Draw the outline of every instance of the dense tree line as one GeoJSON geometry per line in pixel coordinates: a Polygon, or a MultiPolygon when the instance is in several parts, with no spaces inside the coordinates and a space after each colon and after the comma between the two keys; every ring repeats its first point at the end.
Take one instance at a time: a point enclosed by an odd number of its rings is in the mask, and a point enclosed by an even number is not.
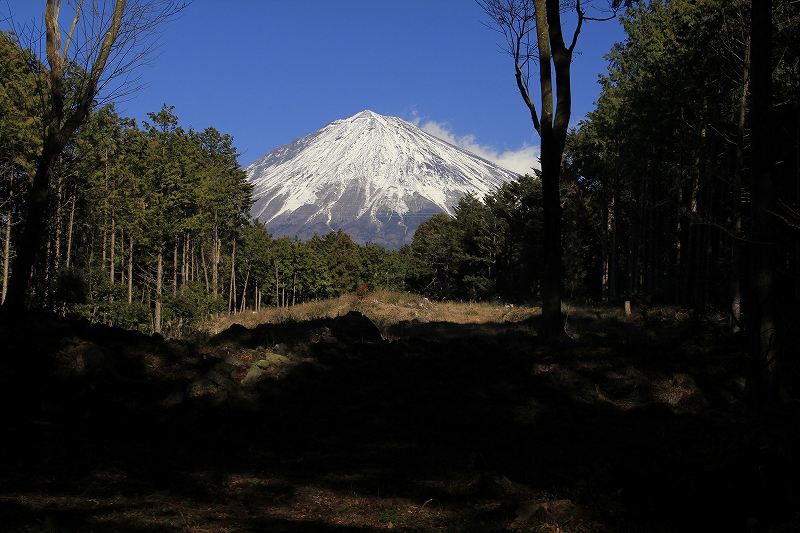
{"type": "MultiPolygon", "coordinates": [[[[741,301],[746,288],[750,244],[752,172],[750,22],[749,2],[743,0],[652,1],[630,8],[622,19],[628,38],[612,49],[608,74],[602,77],[602,92],[595,109],[568,136],[560,183],[563,216],[562,259],[565,270],[562,280],[566,295],[613,302],[625,299],[686,305],[702,311],[710,307],[729,310],[734,327],[741,322],[741,301]]],[[[535,178],[524,178],[518,183],[508,184],[481,202],[471,197],[462,201],[452,219],[440,215],[419,228],[412,248],[417,287],[450,297],[536,297],[541,277],[541,187],[535,178]]],[[[782,251],[779,276],[787,282],[783,297],[789,302],[800,299],[800,266],[797,229],[800,198],[800,87],[798,77],[800,14],[795,2],[776,1],[773,11],[773,65],[774,105],[770,135],[774,155],[776,237],[782,251]]]]}
{"type": "MultiPolygon", "coordinates": [[[[211,312],[235,312],[269,305],[288,306],[311,299],[329,297],[356,290],[360,286],[403,288],[405,264],[399,253],[386,251],[374,245],[358,246],[346,234],[334,233],[305,242],[271,238],[264,226],[250,221],[251,188],[239,164],[232,138],[210,127],[200,131],[182,128],[172,106],[165,106],[142,123],[120,116],[112,105],[95,106],[51,166],[44,235],[33,270],[27,305],[106,323],[159,332],[177,333],[211,312]]],[[[0,43],[2,78],[0,85],[0,155],[3,240],[3,299],[13,272],[11,265],[25,227],[26,201],[42,146],[40,101],[36,99],[34,58],[20,48],[11,35],[3,34],[0,43]]]]}
{"type": "MultiPolygon", "coordinates": [[[[598,231],[602,297],[611,301],[625,296],[692,307],[701,312],[711,307],[727,311],[734,331],[744,327],[753,333],[756,374],[766,371],[774,383],[776,347],[790,348],[789,335],[797,321],[796,303],[800,300],[800,119],[800,4],[791,1],[751,2],[743,0],[657,0],[631,8],[623,19],[628,38],[614,47],[597,107],[569,138],[566,163],[578,175],[601,221],[598,231]]],[[[777,390],[773,383],[763,389],[777,390]]]]}
{"type": "MultiPolygon", "coordinates": [[[[530,303],[540,301],[544,274],[542,184],[538,174],[522,176],[518,181],[508,182],[481,200],[469,195],[462,198],[451,217],[445,214],[437,215],[420,225],[407,252],[409,258],[407,286],[434,298],[468,300],[497,299],[508,302],[530,303]]],[[[562,175],[561,191],[563,218],[563,290],[569,300],[598,298],[592,289],[599,272],[598,256],[592,245],[597,242],[599,220],[576,176],[565,171],[562,175]]]]}

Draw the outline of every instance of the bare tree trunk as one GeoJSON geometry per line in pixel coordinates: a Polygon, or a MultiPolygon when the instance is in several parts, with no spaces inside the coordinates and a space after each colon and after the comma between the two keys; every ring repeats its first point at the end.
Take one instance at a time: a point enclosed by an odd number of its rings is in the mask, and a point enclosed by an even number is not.
{"type": "Polygon", "coordinates": [[[190,282],[196,282],[196,268],[195,243],[192,239],[189,254],[189,278],[190,282]]]}
{"type": "Polygon", "coordinates": [[[743,70],[742,88],[739,103],[739,112],[737,128],[736,159],[733,180],[733,233],[735,237],[731,243],[731,272],[730,295],[731,304],[730,315],[730,330],[735,333],[741,331],[741,299],[742,253],[740,240],[742,228],[741,192],[744,167],[745,133],[748,93],[750,78],[750,39],[748,35],[745,45],[745,52],[743,70]]]}
{"type": "Polygon", "coordinates": [[[248,268],[246,272],[246,276],[245,281],[243,286],[242,297],[241,301],[240,312],[244,312],[246,308],[246,301],[247,287],[249,279],[250,268],[248,268]]]}
{"type": "Polygon", "coordinates": [[[101,270],[104,274],[107,258],[106,248],[107,246],[107,231],[105,226],[105,222],[104,220],[103,231],[102,243],[101,262],[101,270]]]}
{"type": "MultiPolygon", "coordinates": [[[[38,265],[38,268],[44,270],[43,274],[44,288],[45,293],[44,300],[47,304],[47,296],[49,292],[49,280],[51,268],[52,240],[48,237],[46,241],[45,258],[42,264],[38,265]]],[[[35,296],[38,288],[35,284],[32,288],[32,295],[35,296]]],[[[36,276],[37,270],[35,265],[34,272],[34,277],[36,276]]]]}
{"type": "Polygon", "coordinates": [[[274,263],[275,265],[275,304],[276,308],[279,307],[279,277],[277,260],[276,259],[274,263]]]}
{"type": "Polygon", "coordinates": [[[201,242],[200,250],[201,262],[204,278],[206,290],[207,294],[210,291],[209,280],[204,252],[204,247],[201,242]]]}
{"type": "Polygon", "coordinates": [[[8,290],[11,247],[11,232],[13,220],[13,211],[9,209],[6,222],[4,240],[3,280],[2,298],[0,300],[0,304],[5,303],[6,295],[8,290]]]}
{"type": "Polygon", "coordinates": [[[120,255],[119,259],[121,268],[120,269],[120,283],[124,285],[127,283],[126,276],[126,269],[124,268],[127,250],[125,244],[125,236],[124,227],[120,227],[120,255]]]}
{"type": "Polygon", "coordinates": [[[155,291],[156,295],[154,313],[154,333],[161,333],[162,305],[161,297],[162,297],[163,260],[162,253],[160,250],[157,256],[156,287],[155,291]]]}
{"type": "Polygon", "coordinates": [[[218,280],[220,256],[218,231],[215,225],[212,246],[212,291],[215,297],[219,295],[218,286],[218,280]]]}
{"type": "Polygon", "coordinates": [[[132,236],[129,236],[129,243],[128,266],[128,274],[127,278],[128,286],[128,304],[132,304],[133,286],[133,266],[134,244],[132,236]]]}
{"type": "Polygon", "coordinates": [[[292,302],[291,304],[294,308],[296,299],[295,300],[296,292],[296,273],[295,271],[293,275],[292,288],[292,302]]]}
{"type": "Polygon", "coordinates": [[[172,275],[173,273],[172,282],[172,289],[173,295],[177,294],[178,282],[178,272],[177,274],[178,266],[178,239],[176,236],[173,246],[173,264],[172,275]]]}
{"type": "Polygon", "coordinates": [[[72,243],[74,223],[76,199],[74,193],[72,194],[71,201],[70,214],[68,223],[67,238],[66,260],[65,264],[67,269],[69,269],[71,264],[71,257],[72,243]]]}
{"type": "Polygon", "coordinates": [[[601,241],[601,301],[609,302],[609,242],[611,231],[610,203],[607,197],[607,191],[604,185],[603,198],[603,231],[601,241]]]}
{"type": "Polygon", "coordinates": [[[229,292],[229,314],[235,313],[236,309],[236,296],[235,273],[235,265],[236,243],[234,238],[232,242],[231,265],[230,277],[229,292]]]}
{"type": "Polygon", "coordinates": [[[115,248],[116,238],[115,217],[112,209],[111,224],[110,247],[110,264],[109,277],[111,285],[113,286],[115,282],[115,248]]]}
{"type": "Polygon", "coordinates": [[[54,226],[55,226],[53,263],[54,271],[57,274],[60,269],[61,251],[61,217],[63,193],[63,178],[60,172],[58,174],[57,182],[56,207],[54,218],[54,226]]]}
{"type": "MultiPolygon", "coordinates": [[[[92,269],[94,255],[95,233],[90,231],[91,238],[90,239],[90,245],[89,254],[87,260],[87,272],[91,273],[92,269]]],[[[89,276],[89,290],[90,296],[92,291],[92,276],[89,276]]]]}
{"type": "Polygon", "coordinates": [[[188,250],[188,234],[184,234],[182,251],[181,258],[181,287],[185,286],[188,280],[188,256],[187,258],[188,250]]]}
{"type": "Polygon", "coordinates": [[[616,194],[612,193],[610,210],[611,218],[611,237],[609,255],[609,299],[614,301],[617,297],[618,263],[617,241],[618,225],[616,194]]]}

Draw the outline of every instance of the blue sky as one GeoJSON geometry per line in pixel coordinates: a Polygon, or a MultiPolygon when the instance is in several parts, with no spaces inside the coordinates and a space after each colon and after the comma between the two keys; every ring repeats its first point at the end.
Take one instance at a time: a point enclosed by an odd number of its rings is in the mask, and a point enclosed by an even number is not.
{"type": "MultiPolygon", "coordinates": [[[[472,0],[407,0],[400,2],[357,0],[227,0],[194,0],[178,18],[164,27],[157,54],[139,71],[146,87],[117,105],[124,114],[142,119],[165,103],[173,104],[182,124],[201,129],[209,125],[234,136],[242,164],[248,164],[270,150],[363,109],[416,121],[423,128],[489,158],[519,165],[520,158],[533,157],[538,140],[515,86],[511,59],[499,50],[500,36],[486,27],[487,17],[472,0]]],[[[573,123],[590,111],[599,91],[596,77],[606,69],[603,57],[624,34],[618,21],[587,23],[579,41],[573,67],[573,123]]],[[[16,26],[40,16],[45,0],[0,0],[0,14],[12,10],[16,26]]]]}

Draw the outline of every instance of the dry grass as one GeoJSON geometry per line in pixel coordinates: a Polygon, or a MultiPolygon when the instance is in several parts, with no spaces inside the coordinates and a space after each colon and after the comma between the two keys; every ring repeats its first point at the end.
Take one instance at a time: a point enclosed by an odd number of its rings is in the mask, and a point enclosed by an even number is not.
{"type": "Polygon", "coordinates": [[[341,316],[351,311],[358,311],[371,319],[379,328],[383,329],[404,321],[432,322],[447,322],[459,324],[472,324],[518,322],[539,314],[540,307],[519,306],[482,302],[437,302],[412,293],[386,291],[382,290],[369,293],[362,298],[351,294],[332,299],[309,302],[288,308],[266,308],[258,312],[250,311],[233,315],[223,315],[214,317],[200,326],[200,330],[210,335],[214,335],[237,323],[247,327],[252,327],[264,323],[275,323],[341,316]]]}

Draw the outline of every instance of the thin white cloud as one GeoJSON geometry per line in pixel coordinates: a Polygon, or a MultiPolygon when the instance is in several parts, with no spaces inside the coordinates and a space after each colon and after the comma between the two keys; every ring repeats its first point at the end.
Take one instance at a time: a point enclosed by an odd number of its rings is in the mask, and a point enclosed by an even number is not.
{"type": "Polygon", "coordinates": [[[525,144],[515,150],[498,151],[492,147],[480,144],[474,134],[457,135],[450,130],[447,124],[430,120],[422,122],[418,116],[414,116],[412,122],[426,132],[451,144],[519,174],[532,174],[532,168],[539,168],[539,147],[525,144]]]}

